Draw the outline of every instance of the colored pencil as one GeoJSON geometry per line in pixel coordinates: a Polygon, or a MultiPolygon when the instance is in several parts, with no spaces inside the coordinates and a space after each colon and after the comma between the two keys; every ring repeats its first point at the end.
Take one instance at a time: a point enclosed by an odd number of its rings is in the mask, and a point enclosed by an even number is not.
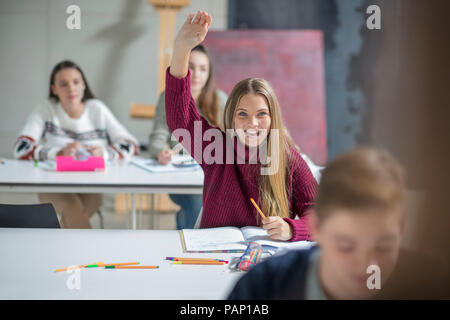
{"type": "MultiPolygon", "coordinates": [[[[131,262],[117,263],[105,264],[102,262],[95,262],[97,263],[81,265],[73,267],[72,268],[72,269],[87,268],[94,268],[99,267],[114,266],[131,265],[135,265],[140,263],[138,262],[131,262]]],[[[61,269],[58,269],[54,272],[60,272],[69,270],[69,267],[61,269]]]]}
{"type": "Polygon", "coordinates": [[[208,261],[217,262],[215,261],[221,262],[228,263],[228,261],[220,259],[206,258],[198,258],[180,257],[166,257],[166,260],[177,261],[208,261]]]}
{"type": "Polygon", "coordinates": [[[171,150],[172,156],[173,156],[179,153],[183,148],[181,144],[180,143],[178,144],[171,150]]]}
{"type": "Polygon", "coordinates": [[[140,263],[138,262],[125,262],[123,263],[118,263],[104,264],[103,266],[117,266],[132,265],[136,265],[140,263]]]}
{"type": "Polygon", "coordinates": [[[204,259],[206,260],[202,259],[175,259],[174,262],[180,261],[181,262],[214,262],[214,263],[216,262],[224,264],[228,264],[228,261],[224,260],[204,259]]]}
{"type": "Polygon", "coordinates": [[[225,262],[215,261],[173,261],[172,265],[173,264],[181,264],[198,265],[222,265],[226,264],[225,262]]]}
{"type": "Polygon", "coordinates": [[[60,272],[70,270],[68,269],[72,269],[87,268],[88,266],[99,265],[103,265],[103,262],[96,262],[92,264],[90,264],[80,265],[72,267],[68,267],[60,269],[55,270],[55,272],[60,272]]]}
{"type": "Polygon", "coordinates": [[[102,267],[105,265],[102,263],[98,263],[96,264],[86,265],[83,267],[88,268],[93,268],[102,267]]]}
{"type": "Polygon", "coordinates": [[[257,210],[260,214],[263,219],[266,219],[265,215],[263,213],[256,203],[253,199],[254,198],[250,198],[251,201],[257,210]]]}
{"type": "Polygon", "coordinates": [[[105,266],[105,269],[157,269],[160,267],[158,266],[134,266],[116,265],[112,265],[108,266],[105,266]]]}

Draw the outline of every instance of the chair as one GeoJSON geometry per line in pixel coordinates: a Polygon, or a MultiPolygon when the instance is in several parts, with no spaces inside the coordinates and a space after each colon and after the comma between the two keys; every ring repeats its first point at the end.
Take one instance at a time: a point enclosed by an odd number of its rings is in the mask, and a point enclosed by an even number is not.
{"type": "MultiPolygon", "coordinates": [[[[98,216],[99,220],[100,229],[104,229],[104,218],[102,213],[100,209],[95,212],[98,216]]],[[[58,220],[60,220],[61,216],[57,214],[58,220]]]]}
{"type": "Polygon", "coordinates": [[[19,205],[9,204],[0,204],[0,227],[7,228],[60,228],[60,226],[55,209],[52,204],[48,203],[42,204],[19,205]]]}
{"type": "Polygon", "coordinates": [[[199,214],[195,223],[193,229],[199,229],[200,227],[200,223],[202,218],[202,214],[203,208],[201,208],[199,214]]]}
{"type": "Polygon", "coordinates": [[[104,219],[101,211],[100,209],[96,212],[99,218],[100,224],[100,228],[103,229],[104,229],[104,219]]]}
{"type": "Polygon", "coordinates": [[[301,153],[302,158],[304,159],[312,173],[317,183],[320,183],[322,172],[322,170],[326,167],[317,165],[306,155],[307,154],[301,153]]]}

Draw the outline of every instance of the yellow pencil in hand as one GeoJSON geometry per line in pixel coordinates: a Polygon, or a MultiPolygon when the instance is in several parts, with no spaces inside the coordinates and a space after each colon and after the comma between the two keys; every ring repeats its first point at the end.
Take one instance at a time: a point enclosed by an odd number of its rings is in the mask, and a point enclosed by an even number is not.
{"type": "Polygon", "coordinates": [[[259,207],[253,199],[254,198],[250,198],[251,201],[259,213],[263,219],[266,219],[265,215],[263,213],[259,207]]]}

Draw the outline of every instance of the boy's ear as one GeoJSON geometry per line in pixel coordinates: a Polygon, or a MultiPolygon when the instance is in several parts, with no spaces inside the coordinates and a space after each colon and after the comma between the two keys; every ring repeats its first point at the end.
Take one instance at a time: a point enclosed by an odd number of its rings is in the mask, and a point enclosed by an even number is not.
{"type": "Polygon", "coordinates": [[[310,208],[310,213],[308,217],[308,226],[311,234],[312,240],[318,242],[319,240],[319,222],[317,217],[317,213],[313,207],[311,210],[310,208]]]}

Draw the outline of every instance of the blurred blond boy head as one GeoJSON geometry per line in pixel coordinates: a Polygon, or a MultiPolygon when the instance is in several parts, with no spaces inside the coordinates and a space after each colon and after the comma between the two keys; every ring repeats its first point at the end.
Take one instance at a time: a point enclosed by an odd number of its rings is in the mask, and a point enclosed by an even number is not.
{"type": "Polygon", "coordinates": [[[321,285],[328,298],[335,299],[368,299],[376,295],[380,290],[372,288],[368,283],[372,274],[373,266],[379,270],[379,282],[381,289],[394,269],[399,255],[400,245],[405,223],[405,194],[403,170],[393,157],[385,151],[373,148],[359,148],[337,158],[329,164],[323,172],[315,208],[310,220],[310,227],[313,237],[321,249],[318,274],[321,285]]]}

